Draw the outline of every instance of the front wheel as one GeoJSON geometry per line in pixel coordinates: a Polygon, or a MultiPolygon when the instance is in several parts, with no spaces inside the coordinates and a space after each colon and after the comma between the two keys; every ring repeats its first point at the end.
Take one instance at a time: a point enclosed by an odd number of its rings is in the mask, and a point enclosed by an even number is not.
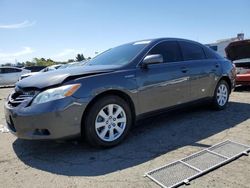
{"type": "Polygon", "coordinates": [[[98,100],[91,106],[89,111],[86,117],[84,126],[85,136],[87,140],[90,144],[95,146],[110,147],[114,146],[120,143],[124,139],[128,132],[131,126],[132,122],[132,117],[130,108],[126,101],[121,98],[117,96],[107,96],[102,98],[98,100]]]}
{"type": "Polygon", "coordinates": [[[224,80],[221,80],[217,85],[217,86],[214,93],[213,102],[213,106],[216,110],[220,110],[225,109],[228,103],[229,97],[229,87],[228,83],[224,80]]]}

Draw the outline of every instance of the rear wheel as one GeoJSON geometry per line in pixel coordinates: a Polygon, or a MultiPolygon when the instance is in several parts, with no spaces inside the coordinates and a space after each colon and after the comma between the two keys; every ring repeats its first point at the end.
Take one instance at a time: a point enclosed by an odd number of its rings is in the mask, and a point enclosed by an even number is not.
{"type": "Polygon", "coordinates": [[[124,139],[128,132],[131,126],[132,122],[132,118],[131,111],[128,104],[121,98],[117,96],[107,96],[100,99],[95,102],[91,107],[86,117],[85,122],[84,131],[85,129],[85,136],[87,140],[90,144],[95,146],[110,147],[114,146],[120,143],[124,139]]]}
{"type": "Polygon", "coordinates": [[[213,106],[216,110],[220,110],[225,109],[228,103],[229,97],[229,87],[228,83],[224,80],[221,80],[217,85],[217,86],[214,93],[213,102],[213,106]]]}

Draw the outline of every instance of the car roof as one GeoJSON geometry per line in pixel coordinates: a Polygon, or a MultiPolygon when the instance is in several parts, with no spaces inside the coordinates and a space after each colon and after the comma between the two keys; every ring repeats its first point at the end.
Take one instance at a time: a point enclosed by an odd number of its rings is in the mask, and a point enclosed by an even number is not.
{"type": "Polygon", "coordinates": [[[181,38],[164,37],[163,37],[159,38],[147,39],[144,39],[135,41],[127,43],[127,44],[131,44],[145,42],[149,42],[149,44],[154,44],[158,43],[162,41],[184,41],[189,42],[195,44],[202,45],[204,44],[199,43],[199,42],[187,39],[181,38]]]}
{"type": "Polygon", "coordinates": [[[152,41],[150,42],[156,41],[169,40],[173,41],[171,40],[178,41],[188,41],[198,43],[198,42],[192,40],[181,38],[167,37],[160,37],[162,38],[158,38],[144,39],[135,41],[133,42],[147,41],[152,41]]]}

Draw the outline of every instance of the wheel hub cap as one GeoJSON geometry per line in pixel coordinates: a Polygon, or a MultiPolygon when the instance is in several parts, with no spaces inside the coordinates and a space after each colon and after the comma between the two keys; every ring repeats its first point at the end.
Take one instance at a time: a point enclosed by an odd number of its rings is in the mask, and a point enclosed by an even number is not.
{"type": "Polygon", "coordinates": [[[228,90],[226,86],[227,85],[222,84],[218,87],[217,94],[217,101],[220,106],[224,106],[226,103],[228,99],[228,90]]]}
{"type": "Polygon", "coordinates": [[[100,110],[96,118],[95,125],[95,129],[98,136],[101,140],[106,141],[113,141],[119,138],[123,133],[126,127],[126,115],[124,109],[120,106],[116,104],[110,104],[108,105],[107,105],[100,110]]]}

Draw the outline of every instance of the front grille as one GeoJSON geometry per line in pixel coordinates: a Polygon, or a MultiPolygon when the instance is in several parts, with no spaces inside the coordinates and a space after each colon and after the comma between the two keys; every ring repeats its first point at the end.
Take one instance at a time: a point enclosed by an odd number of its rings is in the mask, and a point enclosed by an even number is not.
{"type": "Polygon", "coordinates": [[[204,171],[205,170],[216,165],[217,164],[219,164],[228,159],[222,156],[217,155],[206,150],[204,150],[194,155],[192,155],[182,160],[184,162],[192,166],[204,171]]]}
{"type": "Polygon", "coordinates": [[[8,104],[12,106],[13,107],[17,107],[19,105],[23,102],[27,100],[32,98],[34,96],[28,95],[20,95],[16,93],[12,93],[14,94],[10,95],[8,104]]]}
{"type": "Polygon", "coordinates": [[[250,148],[247,146],[242,145],[238,143],[227,141],[226,141],[222,143],[217,145],[210,148],[209,147],[209,151],[215,152],[219,154],[229,158],[233,157],[239,153],[241,153],[241,152],[246,150],[250,148]]]}
{"type": "Polygon", "coordinates": [[[38,93],[38,91],[33,89],[31,90],[29,90],[25,89],[27,90],[21,89],[16,87],[14,92],[9,96],[8,100],[8,104],[12,107],[16,107],[25,101],[30,100],[38,93]]]}
{"type": "Polygon", "coordinates": [[[250,147],[233,141],[228,140],[215,145],[210,147],[187,157],[174,162],[146,173],[146,176],[158,184],[163,187],[176,187],[184,183],[188,185],[189,181],[206,173],[227,163],[237,158],[244,154],[250,153],[250,147]]]}
{"type": "Polygon", "coordinates": [[[160,182],[163,188],[164,187],[170,187],[179,183],[188,178],[196,175],[199,174],[199,171],[191,167],[184,164],[180,161],[177,161],[169,165],[163,167],[154,171],[148,173],[147,175],[154,180],[156,180],[160,182]]]}

